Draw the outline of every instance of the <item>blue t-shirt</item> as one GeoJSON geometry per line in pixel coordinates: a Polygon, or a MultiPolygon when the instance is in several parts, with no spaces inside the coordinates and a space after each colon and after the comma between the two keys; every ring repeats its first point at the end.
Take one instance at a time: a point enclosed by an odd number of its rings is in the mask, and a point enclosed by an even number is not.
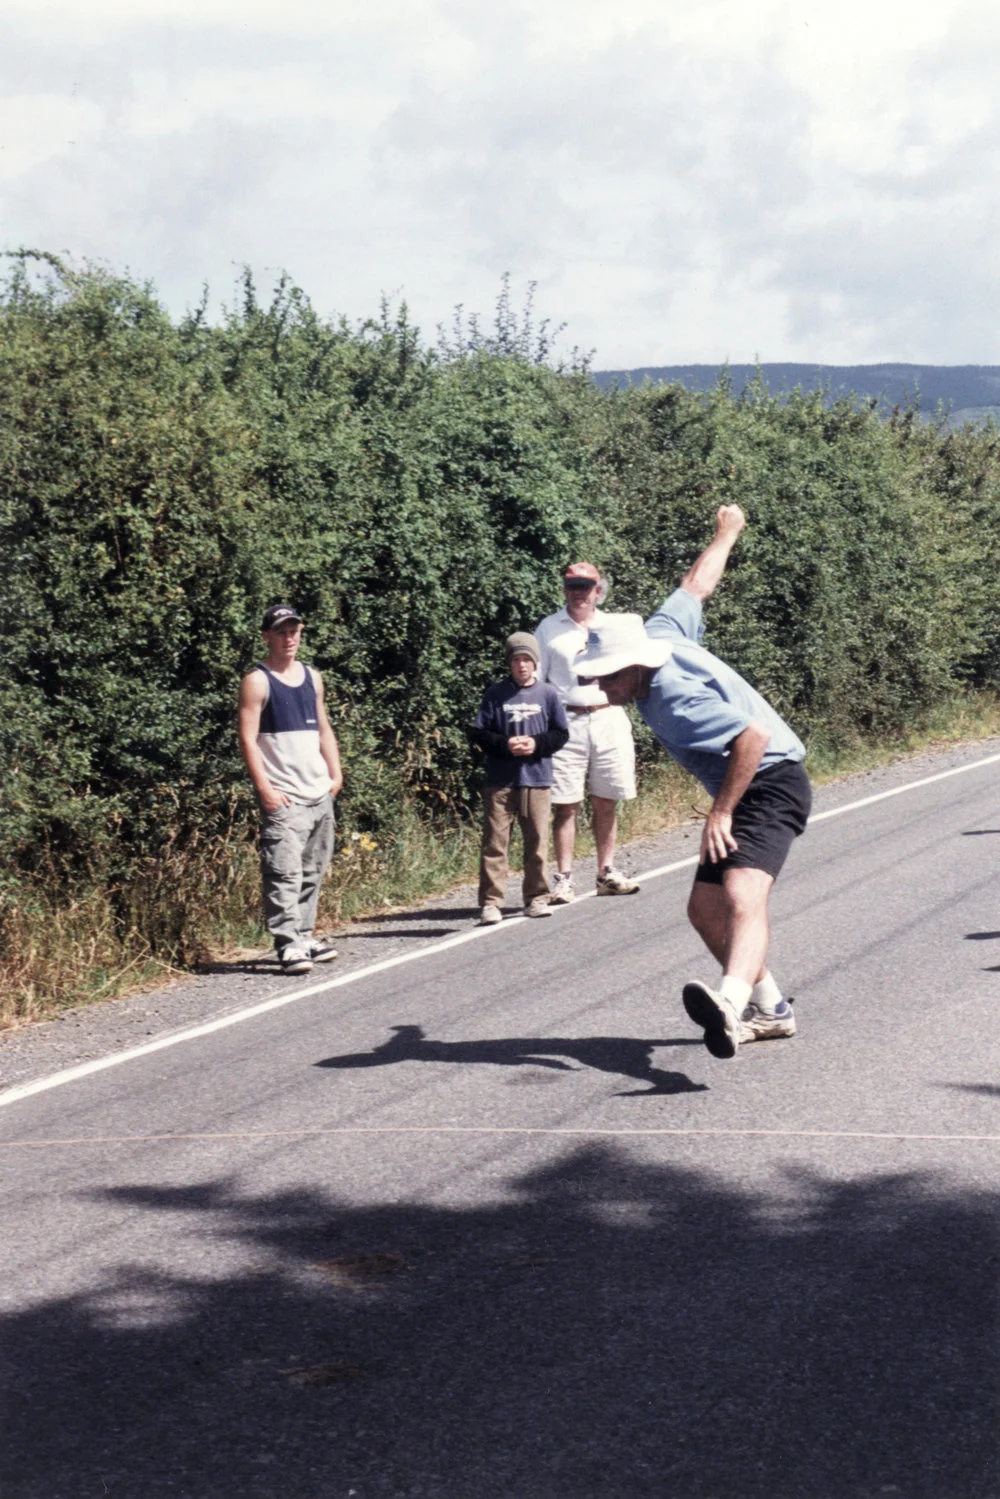
{"type": "Polygon", "coordinates": [[[761,769],[784,760],[802,761],[806,750],[797,736],[761,695],[737,673],[699,643],[703,632],[701,602],[694,596],[679,587],[645,623],[648,636],[671,641],[673,656],[652,678],[648,698],[636,702],[641,715],[666,750],[715,797],[720,790],[727,767],[729,745],[754,721],[771,730],[761,769]]]}

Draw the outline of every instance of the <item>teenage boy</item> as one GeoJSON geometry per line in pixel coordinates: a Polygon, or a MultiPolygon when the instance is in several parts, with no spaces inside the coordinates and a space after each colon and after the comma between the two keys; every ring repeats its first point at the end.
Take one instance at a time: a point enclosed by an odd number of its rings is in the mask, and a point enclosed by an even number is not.
{"type": "Polygon", "coordinates": [[[796,1023],[791,1007],[768,969],[768,898],[794,839],[805,830],[811,804],[810,784],[802,763],[806,752],[801,742],[765,699],[727,665],[701,646],[703,603],[714,592],[746,519],[738,505],[718,509],[713,539],[645,627],[639,615],[607,615],[592,631],[586,654],[574,663],[577,675],[597,681],[611,703],[636,702],[645,721],[670,754],[705,786],[714,799],[702,831],[700,859],[688,907],[688,918],[723,969],[717,989],[698,981],[685,984],[681,999],[690,1018],[703,1029],[705,1043],[713,1057],[732,1058],[740,1043],[795,1035],[796,1023]]]}
{"type": "Polygon", "coordinates": [[[623,707],[613,705],[596,688],[582,688],[573,672],[574,661],[586,648],[588,633],[604,617],[598,607],[607,587],[593,563],[576,561],[567,568],[563,576],[564,607],[541,621],[535,631],[541,654],[540,677],[557,688],[568,715],[570,738],[553,763],[553,841],[557,867],[552,886],[551,904],[566,904],[574,899],[572,869],[577,813],[586,790],[590,791],[597,860],[597,895],[605,896],[637,893],[639,884],[614,867],[617,826],[617,802],[636,797],[635,752],[631,725],[623,707]]]}
{"type": "Polygon", "coordinates": [[[342,787],[343,778],[337,741],[326,714],[322,679],[317,671],[297,661],[304,620],[291,606],[279,604],[268,607],[262,622],[266,657],[242,679],[239,697],[239,744],[261,808],[260,854],[265,919],[284,973],[307,974],[314,964],[336,957],[335,948],[313,935],[321,883],[334,849],[334,798],[342,787]]]}
{"type": "Polygon", "coordinates": [[[524,915],[533,918],[550,916],[546,862],[551,806],[552,756],[570,737],[566,717],[557,689],[538,681],[539,647],[532,634],[518,631],[505,642],[510,678],[487,689],[469,732],[471,741],[485,751],[487,783],[484,800],[484,822],[480,866],[479,899],[481,924],[489,925],[501,922],[511,828],[516,817],[522,831],[524,857],[522,892],[524,915]]]}

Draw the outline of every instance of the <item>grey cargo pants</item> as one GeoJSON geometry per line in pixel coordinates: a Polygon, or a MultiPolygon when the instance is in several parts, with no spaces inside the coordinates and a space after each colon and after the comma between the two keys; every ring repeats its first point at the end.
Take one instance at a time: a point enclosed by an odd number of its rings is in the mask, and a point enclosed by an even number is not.
{"type": "Polygon", "coordinates": [[[333,797],[327,795],[316,801],[294,803],[270,813],[261,812],[260,851],[265,922],[278,951],[287,945],[307,948],[312,936],[321,885],[333,851],[335,823],[333,797]]]}

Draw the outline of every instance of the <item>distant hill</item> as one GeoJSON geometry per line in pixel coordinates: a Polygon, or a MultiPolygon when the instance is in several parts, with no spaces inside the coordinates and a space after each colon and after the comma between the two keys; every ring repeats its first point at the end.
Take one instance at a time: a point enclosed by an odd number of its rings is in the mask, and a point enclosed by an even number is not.
{"type": "MultiPolygon", "coordinates": [[[[778,394],[800,388],[807,390],[827,388],[833,399],[853,392],[863,397],[877,398],[886,410],[916,397],[922,411],[930,416],[941,404],[949,409],[952,421],[975,420],[990,416],[1000,420],[1000,366],[943,366],[908,364],[886,364],[846,366],[789,363],[760,364],[759,369],[771,393],[778,394]]],[[[714,387],[725,367],[737,395],[755,378],[759,366],[747,364],[714,365],[695,364],[595,372],[593,378],[601,388],[644,383],[678,383],[701,393],[714,387]]]]}

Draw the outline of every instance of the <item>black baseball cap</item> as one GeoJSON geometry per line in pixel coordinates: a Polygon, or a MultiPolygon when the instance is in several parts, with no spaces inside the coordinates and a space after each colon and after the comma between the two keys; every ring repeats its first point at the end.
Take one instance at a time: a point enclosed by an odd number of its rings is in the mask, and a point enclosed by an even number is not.
{"type": "Polygon", "coordinates": [[[293,607],[283,604],[274,604],[265,611],[262,624],[262,631],[267,632],[288,621],[303,623],[302,617],[293,607]]]}

